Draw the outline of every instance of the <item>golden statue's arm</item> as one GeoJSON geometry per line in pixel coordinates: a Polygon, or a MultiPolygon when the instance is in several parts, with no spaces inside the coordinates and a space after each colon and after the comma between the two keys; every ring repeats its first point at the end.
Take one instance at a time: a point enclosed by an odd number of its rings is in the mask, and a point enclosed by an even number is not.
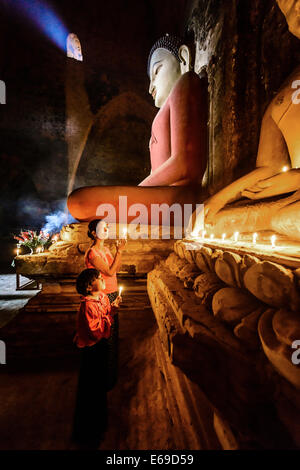
{"type": "Polygon", "coordinates": [[[286,192],[286,185],[282,185],[282,191],[278,192],[278,189],[273,186],[268,187],[267,195],[263,195],[263,192],[257,193],[262,190],[257,186],[260,182],[265,181],[270,182],[269,178],[274,176],[281,172],[284,166],[290,165],[290,160],[285,141],[281,132],[272,117],[272,103],[268,108],[263,118],[261,130],[259,146],[255,169],[224,188],[205,202],[205,212],[207,224],[211,222],[216,214],[227,204],[241,198],[243,196],[248,197],[249,192],[252,195],[256,194],[256,198],[268,197],[277,194],[281,194],[286,192]]]}

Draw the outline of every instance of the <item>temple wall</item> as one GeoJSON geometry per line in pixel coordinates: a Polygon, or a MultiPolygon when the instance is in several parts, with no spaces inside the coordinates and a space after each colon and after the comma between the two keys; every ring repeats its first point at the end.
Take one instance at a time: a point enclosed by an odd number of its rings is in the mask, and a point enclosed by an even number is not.
{"type": "Polygon", "coordinates": [[[21,15],[14,1],[2,0],[0,7],[0,80],[4,80],[7,86],[7,104],[0,107],[0,182],[2,189],[2,208],[0,212],[1,231],[9,233],[16,227],[40,228],[48,214],[60,208],[67,195],[74,161],[78,159],[78,171],[74,179],[75,187],[97,184],[113,185],[118,184],[136,185],[149,174],[150,166],[148,145],[151,132],[151,123],[157,111],[148,92],[149,82],[146,69],[148,54],[153,43],[168,30],[179,31],[187,0],[178,0],[178,7],[170,12],[171,0],[146,2],[127,2],[123,1],[99,2],[88,0],[83,6],[82,2],[71,0],[56,0],[51,3],[55,12],[68,31],[77,34],[82,46],[83,62],[77,62],[67,58],[66,53],[55,44],[26,17],[21,15]]]}
{"type": "Polygon", "coordinates": [[[286,21],[274,0],[261,1],[257,0],[193,0],[186,28],[194,32],[196,43],[196,58],[195,69],[198,74],[205,69],[209,80],[210,109],[209,132],[210,156],[206,183],[209,187],[211,195],[237,178],[251,170],[255,165],[261,122],[265,109],[284,81],[300,61],[299,40],[289,32],[286,21]]]}

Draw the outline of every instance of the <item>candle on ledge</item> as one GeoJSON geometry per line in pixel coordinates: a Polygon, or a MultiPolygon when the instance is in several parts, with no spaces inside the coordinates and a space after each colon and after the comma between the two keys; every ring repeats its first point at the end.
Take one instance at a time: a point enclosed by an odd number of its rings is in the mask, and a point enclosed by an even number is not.
{"type": "Polygon", "coordinates": [[[203,230],[202,233],[202,238],[204,239],[207,232],[205,231],[207,230],[203,230]]]}
{"type": "Polygon", "coordinates": [[[120,297],[123,289],[123,286],[120,286],[119,291],[119,295],[120,297]]]}
{"type": "Polygon", "coordinates": [[[215,239],[214,238],[214,234],[211,234],[210,237],[211,240],[215,239]]]}
{"type": "Polygon", "coordinates": [[[274,236],[271,236],[271,246],[272,248],[276,248],[276,237],[277,239],[276,235],[272,235],[274,236]]]}
{"type": "Polygon", "coordinates": [[[239,232],[235,232],[234,235],[234,241],[237,242],[239,237],[239,232]]]}
{"type": "Polygon", "coordinates": [[[125,238],[126,240],[127,236],[127,228],[123,228],[123,238],[125,238]]]}
{"type": "Polygon", "coordinates": [[[253,235],[253,244],[256,244],[257,239],[258,235],[259,234],[255,233],[253,235]]]}
{"type": "Polygon", "coordinates": [[[19,256],[20,250],[19,244],[18,246],[17,244],[16,252],[16,256],[19,256]]]}
{"type": "Polygon", "coordinates": [[[223,233],[222,236],[222,241],[224,242],[226,238],[226,233],[223,233]]]}

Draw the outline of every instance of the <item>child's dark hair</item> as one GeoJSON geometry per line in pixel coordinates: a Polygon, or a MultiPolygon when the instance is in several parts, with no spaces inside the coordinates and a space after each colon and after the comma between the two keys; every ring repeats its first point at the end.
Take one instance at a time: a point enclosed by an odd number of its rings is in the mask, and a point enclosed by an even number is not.
{"type": "Polygon", "coordinates": [[[76,288],[78,293],[84,296],[88,295],[89,293],[88,288],[91,283],[96,279],[99,277],[100,272],[96,269],[86,269],[81,272],[77,278],[76,283],[76,288]]]}
{"type": "Polygon", "coordinates": [[[96,229],[99,222],[103,220],[101,219],[93,219],[88,225],[88,236],[93,240],[95,240],[95,238],[93,234],[92,233],[94,230],[96,233],[96,229]]]}

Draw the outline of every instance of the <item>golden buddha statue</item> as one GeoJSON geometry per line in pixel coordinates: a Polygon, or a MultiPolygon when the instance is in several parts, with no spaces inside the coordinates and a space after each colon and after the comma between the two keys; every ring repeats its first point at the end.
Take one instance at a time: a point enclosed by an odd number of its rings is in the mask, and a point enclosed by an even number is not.
{"type": "MultiPolygon", "coordinates": [[[[295,239],[300,240],[300,225],[299,221],[300,201],[300,81],[300,65],[287,79],[266,110],[262,121],[259,145],[255,169],[232,183],[208,199],[204,204],[205,225],[217,235],[224,233],[245,232],[255,232],[265,230],[272,230],[295,239]],[[226,205],[246,197],[248,201],[242,201],[234,205],[226,205]],[[283,195],[281,198],[272,198],[283,195]],[[264,201],[268,198],[273,200],[264,201]]],[[[278,5],[285,16],[289,26],[289,30],[300,39],[300,0],[277,0],[278,5]]],[[[197,217],[194,227],[195,232],[201,229],[201,217],[197,217]]]]}

